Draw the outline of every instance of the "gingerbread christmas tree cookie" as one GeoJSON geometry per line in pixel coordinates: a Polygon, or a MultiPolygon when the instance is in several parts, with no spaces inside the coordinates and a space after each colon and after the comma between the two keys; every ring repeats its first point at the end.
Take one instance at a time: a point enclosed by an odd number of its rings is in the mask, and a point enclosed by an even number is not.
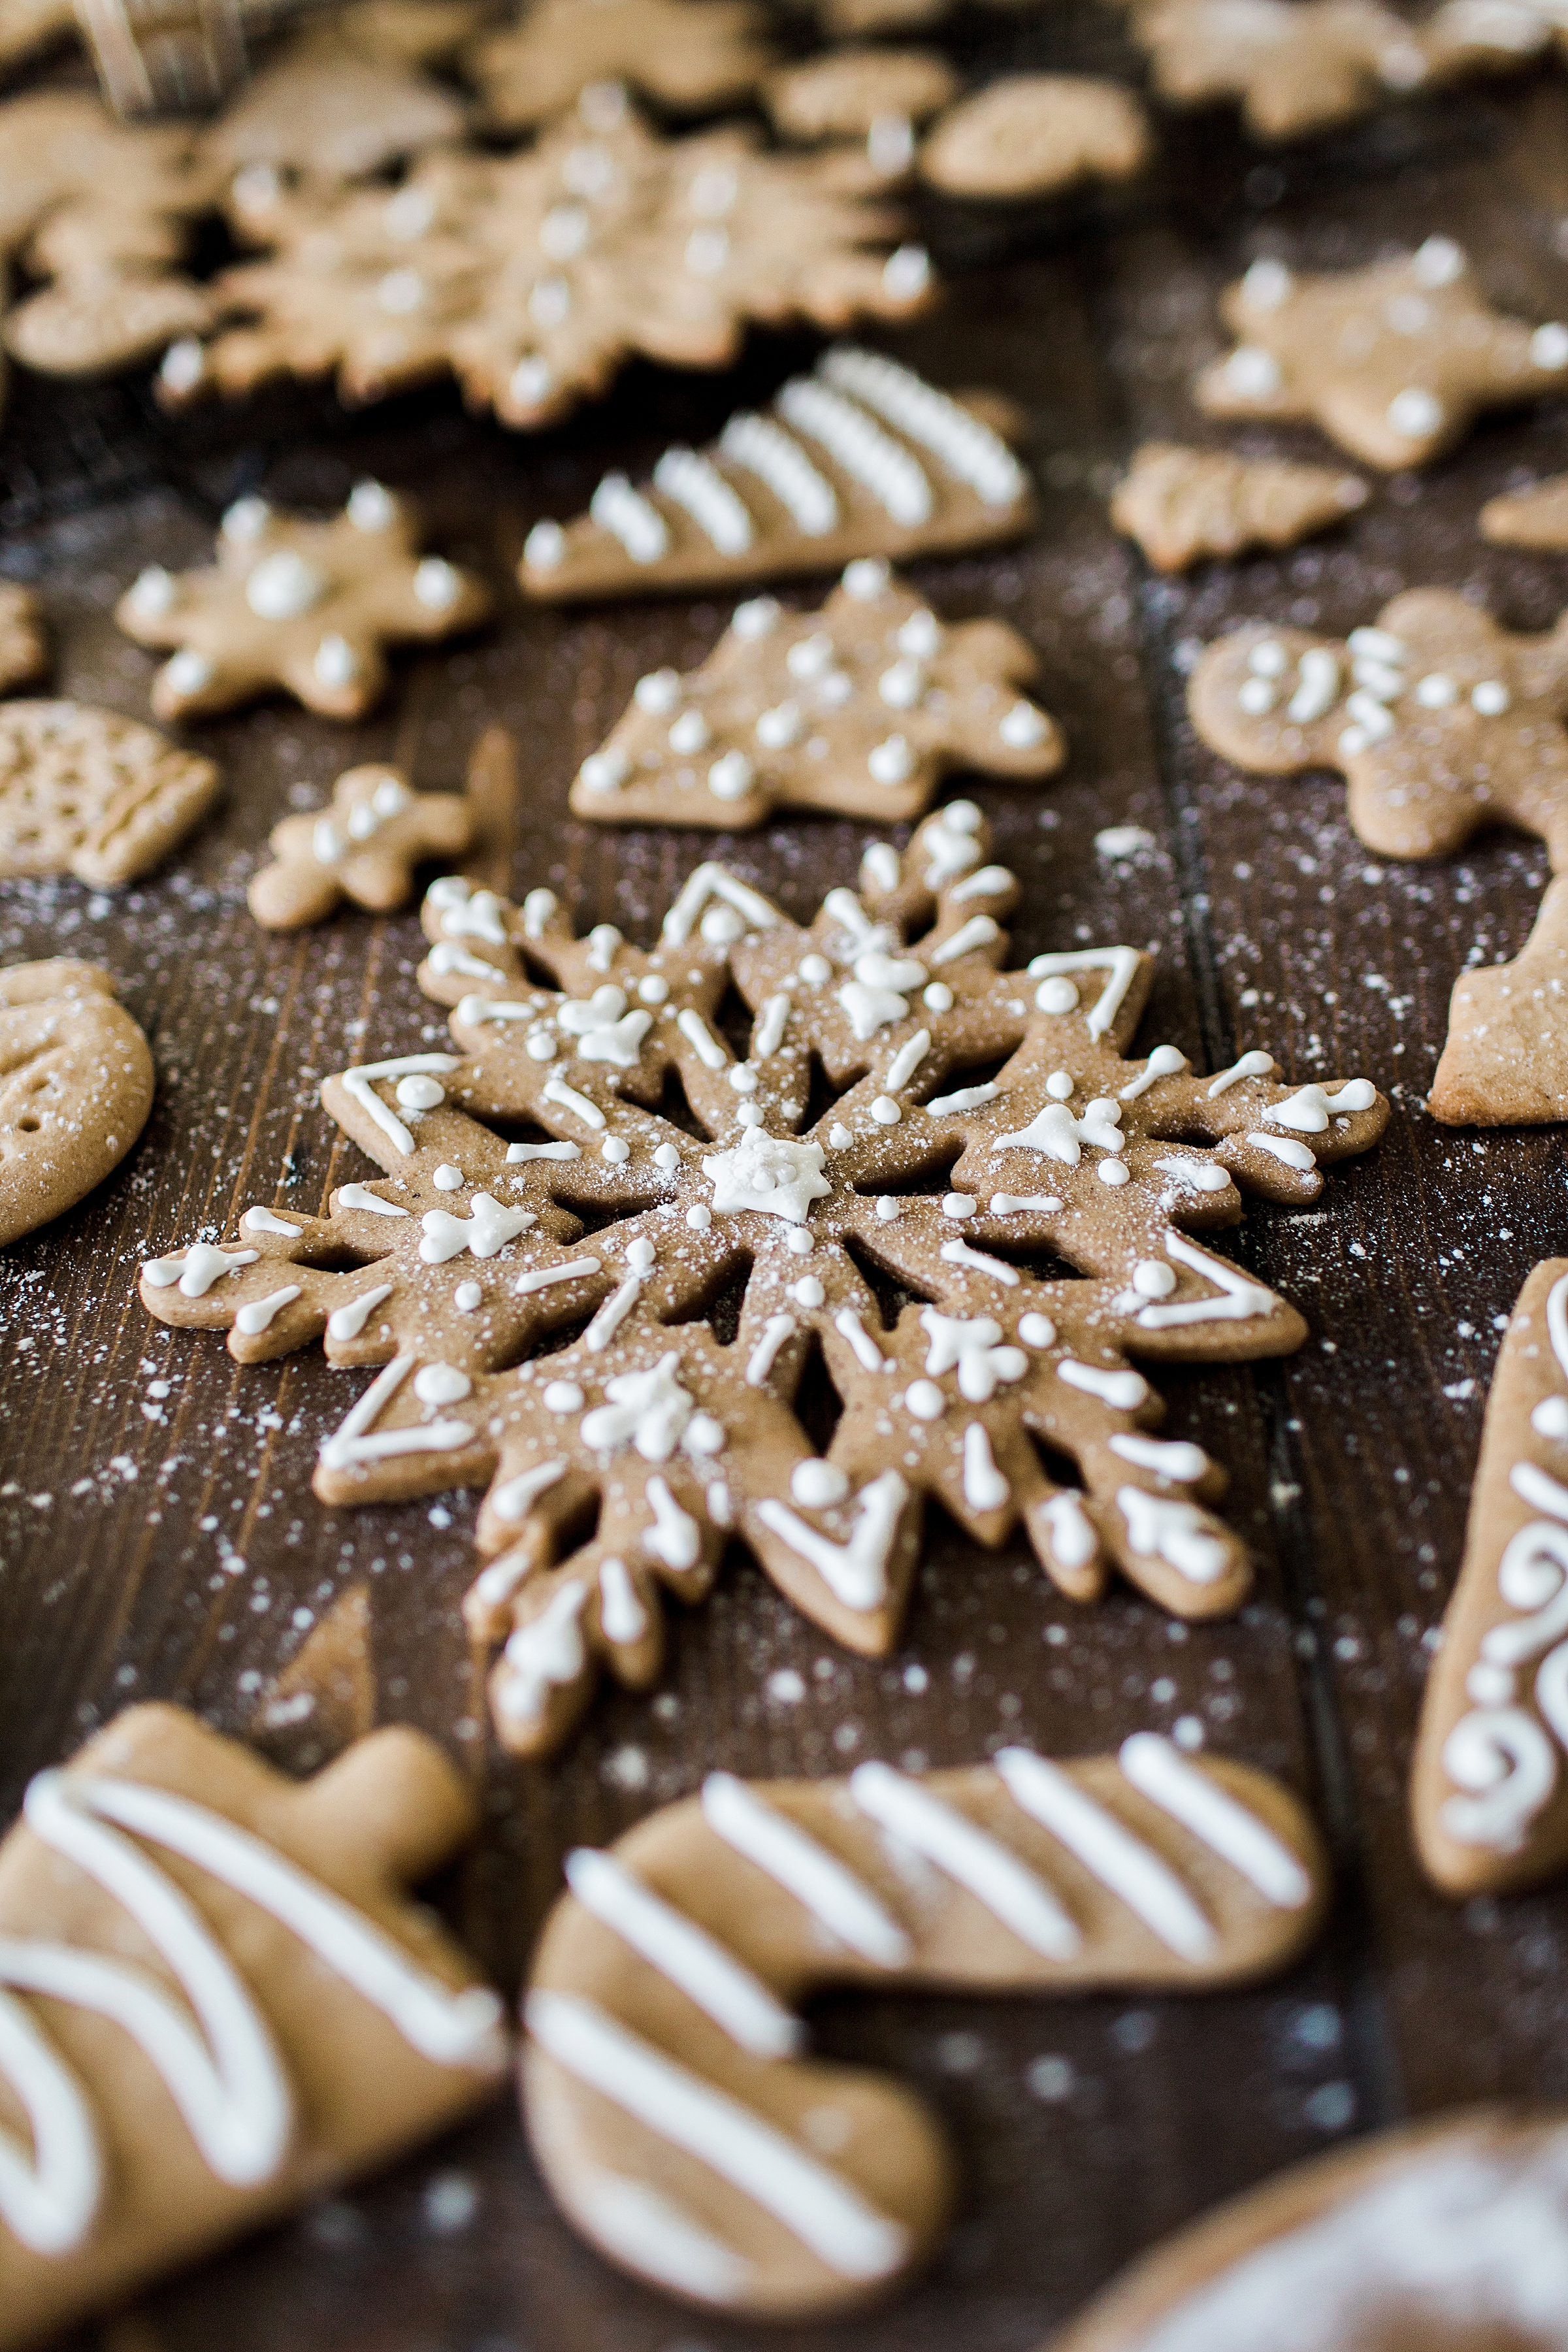
{"type": "Polygon", "coordinates": [[[521,0],[515,24],[479,42],[469,59],[493,122],[509,129],[534,128],[563,113],[592,87],[626,83],[676,113],[716,112],[748,98],[774,59],[766,11],[750,0],[521,0]]]}
{"type": "Polygon", "coordinates": [[[406,504],[374,480],[358,484],[340,515],[324,524],[283,512],[258,497],[242,498],[224,516],[215,568],[176,575],[156,565],[144,571],[117,604],[115,618],[125,633],[144,646],[176,649],[152,683],[153,709],[168,720],[216,713],[281,688],[323,716],[354,720],[374,707],[387,687],[386,646],[412,642],[437,642],[472,627],[488,615],[490,597],[477,577],[437,557],[420,556],[416,519],[406,504]]]}
{"type": "Polygon", "coordinates": [[[136,1022],[116,1003],[114,980],[99,967],[65,958],[0,969],[0,1247],[64,1213],[105,1179],[128,1153],[144,1128],[154,1097],[154,1068],[145,1037],[136,1022]]]}
{"type": "Polygon", "coordinates": [[[608,1850],[580,1849],[566,1857],[568,1888],[544,1927],[524,2004],[523,2110],[545,2179],[575,2226],[611,2260],[658,2286],[721,2310],[798,2321],[847,2310],[914,2267],[939,2240],[954,2202],[949,2159],[934,2118],[911,2094],[883,2075],[813,2056],[799,2005],[827,1985],[1045,1994],[1129,1988],[1186,1992],[1280,1970],[1310,1942],[1322,1918],[1326,1864],[1312,1823],[1279,1782],[1227,1760],[1190,1760],[1163,1738],[1138,1732],[1115,1753],[1058,1763],[1021,1746],[1006,1747],[989,1763],[918,1776],[870,1760],[844,1780],[749,1782],[714,1772],[696,1796],[662,1809],[608,1850]]]}
{"type": "Polygon", "coordinates": [[[202,820],[218,798],[221,779],[215,763],[178,749],[154,730],[106,710],[66,701],[22,699],[0,704],[0,877],[68,874],[95,887],[114,887],[153,867],[202,820]]]}
{"type": "Polygon", "coordinates": [[[1410,256],[1354,270],[1299,277],[1276,259],[1257,261],[1221,300],[1222,318],[1238,340],[1228,354],[1202,372],[1193,390],[1198,405],[1212,415],[1312,422],[1363,462],[1387,470],[1426,465],[1458,443],[1482,411],[1562,391],[1568,383],[1568,327],[1555,320],[1534,328],[1493,310],[1455,241],[1435,235],[1410,256]]]}
{"type": "Polygon", "coordinates": [[[1171,444],[1146,443],[1135,454],[1129,472],[1112,495],[1110,511],[1113,527],[1136,541],[1150,562],[1161,572],[1178,572],[1206,557],[1232,557],[1253,546],[1287,547],[1341,520],[1366,502],[1367,486],[1354,476],[1321,467],[1239,457],[1171,444]]]}
{"type": "Polygon", "coordinates": [[[1194,725],[1206,743],[1244,768],[1280,776],[1329,766],[1346,775],[1350,824],[1368,846],[1384,855],[1422,858],[1454,853],[1487,824],[1513,823],[1543,839],[1553,876],[1530,940],[1514,962],[1464,973],[1452,992],[1448,1035],[1428,1104],[1436,1118],[1455,1123],[1512,1124],[1568,1117],[1568,617],[1543,636],[1512,635],[1456,593],[1433,589],[1406,592],[1342,643],[1256,625],[1211,646],[1194,672],[1188,696],[1194,725]]]}
{"type": "Polygon", "coordinates": [[[453,1050],[381,1058],[325,1082],[324,1106],[384,1174],[340,1185],[323,1219],[253,1207],[232,1240],[175,1250],[143,1267],[142,1301],[163,1322],[223,1329],[241,1361],[279,1356],[323,1336],[332,1362],[383,1368],[321,1448],[316,1489],[332,1504],[395,1498],[490,1480],[479,1540],[491,1559],[468,1600],[475,1637],[504,1647],[490,1681],[498,1728],[520,1753],[542,1754],[567,1736],[603,1669],[646,1687],[662,1657],[662,1593],[701,1599],[733,1535],[816,1623],[868,1655],[895,1641],[911,1587],[927,1494],[988,1545],[1024,1524],[1049,1576],[1087,1601],[1118,1565],[1166,1609],[1201,1618],[1236,1608],[1250,1584],[1244,1548],[1207,1507],[1225,1479],[1199,1446],[1154,1438],[1160,1402],[1129,1359],[1224,1361],[1289,1351],[1305,1328],[1284,1302],[1189,1237],[1237,1221],[1243,1188],[1280,1202],[1315,1199],[1323,1164],[1373,1142],[1388,1109],[1365,1080],[1283,1083],[1261,1050],[1206,1079],[1170,1044],[1127,1059],[1153,968],[1134,948],[1073,946],[1004,969],[1015,877],[989,861],[980,813],[962,802],[923,824],[903,857],[884,843],[868,852],[858,890],[835,889],[807,929],[714,864],[691,874],[647,952],[605,924],[576,940],[548,891],[517,908],[454,878],[429,892],[423,986],[452,1009],[453,1050]],[[845,1407],[826,1457],[812,1447],[792,1402],[818,1360],[845,1407]],[[752,1015],[743,1060],[716,1022],[732,987],[752,1015]],[[1047,1475],[1035,1436],[1079,1465],[1082,1488],[1047,1475]],[[709,1302],[740,1285],[733,1336],[714,1327],[709,1302]],[[1066,1258],[1081,1279],[1037,1275],[1036,1252],[1066,1258]],[[814,1065],[834,1099],[805,1121],[814,1065]],[[689,1125],[659,1108],[682,1092],[689,1125]]]}
{"type": "Polygon", "coordinates": [[[535,524],[525,541],[518,577],[526,595],[550,603],[837,570],[859,556],[894,559],[994,543],[1021,535],[1035,513],[1030,479],[1000,433],[976,410],[883,354],[841,343],[825,353],[810,374],[789,379],[765,412],[738,411],[709,448],[667,448],[647,483],[634,486],[623,473],[605,475],[584,515],[563,525],[550,519],[535,524]]]}
{"type": "Polygon", "coordinates": [[[626,714],[579,772],[570,796],[574,813],[605,822],[692,824],[731,828],[760,824],[778,806],[834,810],[890,822],[922,814],[946,769],[964,764],[1013,779],[1037,781],[1057,771],[1066,754],[1056,723],[1023,692],[1038,667],[1031,650],[1012,628],[994,620],[946,625],[879,560],[858,559],[822,611],[798,615],[763,597],[742,605],[709,661],[686,677],[668,668],[640,679],[626,714]]]}

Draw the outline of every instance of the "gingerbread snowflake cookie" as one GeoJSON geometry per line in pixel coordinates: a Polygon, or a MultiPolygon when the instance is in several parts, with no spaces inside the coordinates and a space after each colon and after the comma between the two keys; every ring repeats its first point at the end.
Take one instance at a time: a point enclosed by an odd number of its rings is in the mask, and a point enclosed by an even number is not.
{"type": "Polygon", "coordinates": [[[1058,1763],[1020,1746],[1004,1748],[992,1762],[917,1777],[869,1760],[843,1780],[752,1782],[714,1772],[697,1796],[662,1809],[608,1850],[580,1849],[566,1857],[568,1888],[544,1927],[525,2000],[524,2112],[545,2180],[576,2227],[610,2259],[655,2285],[725,2311],[799,2321],[850,2309],[927,2257],[950,2219],[951,2166],[936,2120],[911,2094],[883,2075],[813,2056],[799,2005],[827,1985],[1045,1994],[1129,1988],[1195,1991],[1280,1970],[1312,1939],[1324,1912],[1325,1860],[1311,1822],[1278,1781],[1235,1763],[1189,1759],[1163,1737],[1140,1732],[1113,1754],[1058,1763]]]}
{"type": "Polygon", "coordinates": [[[114,980],[99,967],[64,958],[0,968],[0,1247],[62,1214],[99,1185],[123,1160],[147,1123],[155,1090],[153,1059],[140,1025],[116,1003],[114,980]]]}
{"type": "Polygon", "coordinates": [[[586,89],[626,83],[676,113],[717,112],[750,96],[774,60],[766,10],[747,0],[594,0],[586,8],[577,0],[521,0],[516,24],[479,42],[468,60],[493,122],[507,129],[536,128],[570,109],[586,89]]]}
{"type": "Polygon", "coordinates": [[[950,194],[983,199],[1025,198],[1058,194],[1083,182],[1123,182],[1135,176],[1150,161],[1152,143],[1147,120],[1136,96],[1118,84],[1073,76],[1029,75],[999,79],[952,108],[927,136],[920,152],[920,173],[928,183],[950,194]]]}
{"type": "Polygon", "coordinates": [[[1346,775],[1350,822],[1360,839],[1383,855],[1420,858],[1454,853],[1488,824],[1513,823],[1543,838],[1553,875],[1531,940],[1514,962],[1464,973],[1453,989],[1447,1038],[1428,1103],[1434,1117],[1453,1123],[1506,1124],[1562,1119],[1568,1109],[1568,621],[1545,636],[1511,635],[1453,591],[1407,591],[1342,643],[1254,625],[1209,647],[1192,676],[1188,703],[1203,740],[1244,768],[1279,776],[1328,766],[1346,775]]]}
{"type": "Polygon", "coordinates": [[[585,514],[564,525],[550,519],[535,524],[525,541],[519,576],[525,593],[546,603],[762,579],[839,568],[859,557],[906,557],[984,545],[1020,536],[1034,518],[1030,478],[999,433],[971,407],[883,354],[840,343],[824,354],[811,373],[789,379],[766,412],[738,411],[708,449],[670,446],[642,486],[616,472],[603,478],[585,514]]]}
{"type": "Polygon", "coordinates": [[[34,591],[17,583],[0,581],[0,693],[9,693],[16,687],[36,681],[47,666],[47,650],[43,631],[40,602],[34,591]]]}
{"type": "Polygon", "coordinates": [[[474,1802],[437,1745],[409,1728],[384,1728],[357,1743],[311,1781],[296,1784],[180,1708],[149,1705],[121,1715],[64,1767],[35,1776],[0,1854],[0,2083],[32,2130],[0,2170],[0,2341],[29,2345],[125,2296],[152,2279],[389,2159],[490,2098],[507,2061],[501,2005],[414,1889],[472,1838],[474,1802]]]}
{"type": "Polygon", "coordinates": [[[153,867],[202,820],[218,798],[221,779],[215,764],[173,745],[155,730],[112,712],[67,701],[26,699],[0,703],[0,877],[69,874],[93,887],[114,887],[153,867]]]}
{"type": "Polygon", "coordinates": [[[490,1689],[502,1739],[529,1755],[558,1746],[586,1706],[601,1670],[645,1687],[662,1658],[661,1589],[696,1601],[736,1536],[812,1621],[868,1655],[895,1641],[913,1580],[927,1494],[987,1545],[1024,1524],[1050,1577],[1087,1601],[1118,1564],[1165,1609],[1204,1618],[1238,1606],[1251,1581],[1244,1548],[1208,1508],[1224,1475],[1198,1446],[1152,1437],[1160,1402],[1129,1360],[1226,1360],[1289,1352],[1305,1329],[1284,1302],[1188,1237],[1237,1221],[1244,1188],[1281,1202],[1317,1198],[1321,1165],[1373,1142],[1388,1108],[1365,1080],[1283,1084],[1261,1050],[1205,1079],[1172,1045],[1125,1058],[1152,981],[1152,959],[1127,946],[1077,946],[1003,969],[1016,877],[989,861],[979,811],[960,802],[921,825],[903,857],[884,843],[868,851],[859,890],[835,889],[807,929],[714,864],[695,869],[647,952],[605,924],[577,940],[548,891],[517,908],[455,879],[432,887],[422,986],[452,1007],[454,1051],[382,1058],[325,1083],[324,1106],[386,1174],[339,1187],[325,1219],[253,1207],[232,1240],[173,1251],[142,1269],[142,1301],[163,1322],[226,1329],[241,1361],[279,1356],[324,1335],[331,1361],[384,1368],[321,1448],[316,1489],[331,1504],[385,1499],[490,1479],[479,1539],[492,1559],[469,1595],[475,1637],[504,1646],[490,1689]],[[818,1354],[845,1407],[826,1457],[817,1456],[792,1402],[818,1354]],[[738,1059],[716,1020],[732,988],[752,1013],[747,1054],[738,1059]],[[1079,1464],[1082,1489],[1047,1475],[1033,1436],[1079,1464]],[[741,1284],[737,1335],[720,1338],[708,1302],[741,1284]],[[1082,1278],[1055,1279],[1031,1270],[1034,1252],[1064,1257],[1082,1278]],[[835,1098],[806,1124],[813,1068],[821,1067],[835,1098]],[[689,1124],[658,1108],[680,1091],[689,1124]],[[580,1336],[538,1355],[563,1326],[580,1336]]]}
{"type": "Polygon", "coordinates": [[[319,523],[275,509],[258,496],[241,499],[223,517],[216,568],[174,575],[158,565],[144,570],[115,607],[118,625],[142,646],[177,648],[152,683],[153,708],[168,720],[219,712],[280,688],[322,716],[354,720],[374,707],[387,686],[386,645],[440,641],[477,625],[489,613],[489,594],[477,577],[437,557],[419,556],[417,520],[406,504],[373,479],[357,485],[339,517],[319,523]]]}
{"type": "Polygon", "coordinates": [[[1568,326],[1554,321],[1533,328],[1491,309],[1458,246],[1447,237],[1431,236],[1409,257],[1349,271],[1299,278],[1277,259],[1257,261],[1221,300],[1222,317],[1239,340],[1230,353],[1204,371],[1194,386],[1197,405],[1212,415],[1312,422],[1362,461],[1386,470],[1427,464],[1457,444],[1481,412],[1562,390],[1568,382],[1568,326]]]}
{"type": "Polygon", "coordinates": [[[962,764],[1017,780],[1039,781],[1060,767],[1066,750],[1057,724],[1022,691],[1037,671],[1035,655],[1013,629],[993,619],[946,625],[878,559],[858,559],[820,613],[789,614],[768,597],[742,604],[710,660],[688,677],[664,668],[640,679],[626,714],[579,771],[569,801],[574,813],[605,822],[689,824],[731,828],[760,824],[777,807],[826,809],[891,823],[922,814],[947,769],[962,764]]]}
{"type": "Polygon", "coordinates": [[[1232,557],[1253,546],[1285,548],[1342,520],[1366,502],[1367,487],[1356,477],[1317,467],[1240,457],[1166,443],[1146,443],[1135,453],[1130,471],[1113,493],[1109,512],[1114,529],[1135,541],[1149,562],[1163,572],[1182,571],[1205,557],[1232,557]]]}

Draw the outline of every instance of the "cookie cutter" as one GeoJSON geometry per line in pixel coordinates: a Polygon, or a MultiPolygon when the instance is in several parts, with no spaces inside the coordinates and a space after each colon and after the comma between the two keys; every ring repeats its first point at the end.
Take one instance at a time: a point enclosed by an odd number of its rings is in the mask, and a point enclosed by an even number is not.
{"type": "Polygon", "coordinates": [[[109,105],[122,118],[205,110],[216,105],[246,76],[249,44],[305,7],[321,7],[324,0],[76,0],[76,14],[109,105]]]}

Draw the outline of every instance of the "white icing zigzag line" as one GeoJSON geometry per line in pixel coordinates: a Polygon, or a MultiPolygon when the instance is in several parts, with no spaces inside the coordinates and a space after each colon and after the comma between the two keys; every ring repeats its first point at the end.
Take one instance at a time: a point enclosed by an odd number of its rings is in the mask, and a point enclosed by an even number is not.
{"type": "Polygon", "coordinates": [[[1040,955],[1032,959],[1027,968],[1029,976],[1043,980],[1083,971],[1104,970],[1111,974],[1106,987],[1086,1018],[1090,1037],[1099,1038],[1110,1027],[1139,967],[1139,951],[1121,945],[1107,948],[1064,951],[1040,955]]]}
{"type": "Polygon", "coordinates": [[[806,1523],[787,1507],[771,1498],[757,1504],[757,1515],[763,1524],[817,1570],[833,1593],[847,1608],[863,1611],[881,1606],[888,1597],[887,1561],[908,1495],[906,1483],[896,1471],[886,1470],[861,1490],[857,1501],[857,1516],[852,1534],[845,1543],[837,1543],[806,1523]]]}
{"type": "Polygon", "coordinates": [[[458,1056],[435,1053],[393,1059],[351,1068],[341,1074],[341,1082],[345,1090],[382,1129],[401,1154],[407,1156],[414,1151],[414,1139],[410,1130],[376,1093],[370,1081],[376,1078],[447,1073],[460,1066],[458,1056]]]}
{"type": "Polygon", "coordinates": [[[336,1430],[321,1441],[318,1456],[324,1469],[340,1470],[403,1454],[432,1451],[453,1451],[471,1442],[475,1433],[472,1424],[458,1420],[440,1421],[374,1434],[374,1423],[417,1360],[412,1351],[399,1355],[378,1374],[336,1430]]]}
{"type": "Polygon", "coordinates": [[[1166,1304],[1154,1303],[1142,1307],[1135,1318],[1141,1328],[1156,1330],[1201,1322],[1270,1316],[1280,1311],[1282,1303],[1271,1291],[1251,1280],[1228,1263],[1208,1255],[1172,1228],[1165,1234],[1166,1254],[1214,1284],[1221,1296],[1166,1304]]]}

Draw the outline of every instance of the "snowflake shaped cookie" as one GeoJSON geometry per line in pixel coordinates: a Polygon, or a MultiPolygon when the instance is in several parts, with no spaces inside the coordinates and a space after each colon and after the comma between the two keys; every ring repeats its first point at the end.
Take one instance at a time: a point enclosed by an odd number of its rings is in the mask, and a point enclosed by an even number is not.
{"type": "Polygon", "coordinates": [[[1325,1163],[1373,1142],[1388,1108],[1365,1080],[1289,1087],[1260,1050],[1206,1079],[1171,1045],[1125,1058],[1152,981],[1152,959],[1129,946],[1078,947],[1003,969],[1016,877],[988,859],[979,811],[962,802],[923,823],[905,855],[874,845],[857,890],[834,889],[807,930],[717,865],[694,870],[646,952],[605,924],[576,940],[548,891],[517,908],[455,879],[432,887],[421,985],[451,1008],[454,1051],[377,1062],[325,1082],[324,1105],[386,1175],[338,1188],[325,1220],[252,1208],[222,1247],[199,1242],[143,1269],[142,1299],[165,1322],[224,1328],[241,1360],[280,1354],[323,1335],[332,1361],[384,1367],[321,1450],[316,1488],[334,1504],[407,1496],[489,1478],[479,1540],[492,1559],[469,1596],[475,1634],[506,1643],[490,1687],[502,1738],[527,1754],[555,1747],[584,1709],[602,1668],[645,1687],[662,1657],[661,1590],[700,1599],[736,1534],[799,1608],[849,1647],[879,1655],[895,1641],[915,1570],[926,1495],[991,1546],[1022,1522],[1052,1579],[1089,1601],[1117,1563],[1164,1609],[1204,1617],[1236,1608],[1251,1580],[1242,1545],[1206,1507],[1224,1475],[1196,1445],[1155,1439],[1160,1402],[1130,1360],[1231,1360],[1289,1351],[1305,1327],[1281,1300],[1188,1237],[1237,1221],[1243,1187],[1280,1202],[1315,1199],[1325,1163]],[[818,1363],[844,1407],[826,1456],[812,1447],[793,1402],[818,1363]],[[743,1059],[719,1022],[733,989],[752,1014],[743,1059]],[[1078,1463],[1082,1488],[1047,1475],[1036,1440],[1078,1463]],[[814,1066],[835,1098],[806,1124],[814,1066]],[[1047,1250],[1078,1276],[1044,1279],[1031,1266],[1047,1250]]]}
{"type": "Polygon", "coordinates": [[[437,557],[419,557],[416,520],[407,506],[375,481],[357,485],[340,516],[324,524],[281,512],[258,497],[243,498],[224,515],[215,569],[174,575],[158,565],[145,569],[115,607],[118,625],[142,646],[178,648],[152,683],[152,707],[167,720],[216,713],[280,688],[322,716],[355,720],[374,706],[388,684],[384,646],[403,642],[437,642],[473,626],[489,613],[489,595],[477,577],[437,557]]]}
{"type": "Polygon", "coordinates": [[[518,429],[547,425],[595,394],[637,354],[676,366],[718,369],[736,360],[747,325],[805,320],[830,331],[861,317],[903,318],[927,307],[933,292],[925,253],[910,246],[888,253],[896,218],[867,200],[882,184],[864,156],[764,153],[746,132],[731,130],[666,142],[602,93],[521,154],[503,158],[468,152],[427,156],[397,190],[352,190],[332,203],[284,196],[263,221],[270,257],[226,272],[218,288],[230,312],[255,321],[226,330],[205,349],[182,345],[164,361],[163,394],[176,402],[210,387],[239,394],[275,375],[334,376],[343,399],[361,403],[450,371],[469,401],[518,429]]]}
{"type": "Polygon", "coordinates": [[[1260,260],[1222,298],[1222,316],[1239,340],[1228,355],[1205,370],[1194,385],[1197,405],[1212,415],[1312,422],[1362,461],[1386,470],[1427,464],[1460,441],[1480,412],[1563,389],[1568,382],[1568,327],[1555,320],[1535,328],[1497,312],[1488,302],[1461,248],[1449,238],[1432,236],[1409,257],[1353,270],[1299,278],[1277,260],[1260,260]]]}
{"type": "Polygon", "coordinates": [[[494,123],[508,129],[533,128],[562,113],[595,86],[626,82],[675,112],[690,114],[716,111],[749,97],[773,62],[766,11],[745,0],[600,0],[584,8],[578,0],[522,0],[516,24],[480,41],[468,60],[494,123]]]}
{"type": "Polygon", "coordinates": [[[1335,767],[1347,777],[1349,818],[1357,836],[1380,854],[1411,858],[1451,855],[1488,824],[1513,823],[1544,840],[1553,877],[1531,940],[1514,962],[1464,974],[1452,992],[1448,1034],[1428,1103],[1434,1117],[1457,1124],[1556,1120],[1568,1115],[1568,619],[1543,636],[1512,635],[1450,590],[1407,591],[1342,643],[1255,625],[1211,646],[1194,669],[1188,694],[1194,722],[1205,743],[1243,767],[1270,775],[1335,767]]]}
{"type": "Polygon", "coordinates": [[[1020,691],[1037,668],[1031,648],[1005,624],[983,620],[947,626],[877,559],[859,559],[821,612],[797,615],[762,597],[742,604],[708,662],[686,677],[664,668],[640,679],[626,715],[580,770],[570,794],[574,813],[603,821],[742,827],[761,823],[777,806],[836,810],[887,822],[921,814],[944,771],[962,763],[1016,779],[1039,780],[1061,766],[1065,746],[1053,720],[1020,691]]]}

